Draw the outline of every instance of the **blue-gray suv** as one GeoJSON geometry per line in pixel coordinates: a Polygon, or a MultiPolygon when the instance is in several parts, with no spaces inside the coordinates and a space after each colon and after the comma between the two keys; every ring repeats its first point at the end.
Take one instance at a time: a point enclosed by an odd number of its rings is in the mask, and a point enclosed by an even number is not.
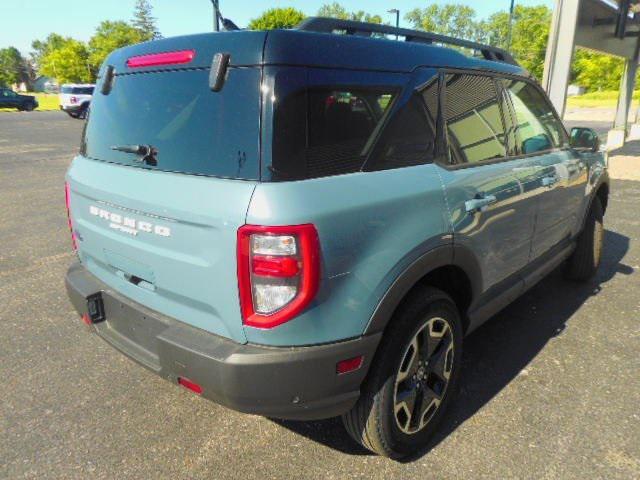
{"type": "Polygon", "coordinates": [[[307,420],[341,416],[352,438],[376,453],[398,458],[423,447],[454,397],[460,373],[464,337],[560,265],[573,280],[590,279],[600,263],[609,186],[606,163],[594,131],[578,127],[568,135],[541,87],[504,50],[428,33],[349,21],[311,18],[294,30],[224,32],[164,39],[113,51],[101,68],[79,152],[66,175],[66,196],[73,244],[78,257],[65,276],[69,298],[89,328],[132,359],[174,383],[235,410],[277,418],[307,420]]]}

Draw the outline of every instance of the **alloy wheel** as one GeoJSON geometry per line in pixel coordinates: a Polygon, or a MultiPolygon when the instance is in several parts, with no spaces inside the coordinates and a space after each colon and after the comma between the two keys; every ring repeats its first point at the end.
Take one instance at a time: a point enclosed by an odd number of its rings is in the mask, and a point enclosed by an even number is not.
{"type": "Polygon", "coordinates": [[[414,434],[422,430],[433,417],[443,399],[449,383],[455,353],[452,330],[448,322],[444,318],[436,317],[426,321],[413,337],[404,352],[396,377],[394,391],[394,418],[399,429],[406,434],[414,434]]]}

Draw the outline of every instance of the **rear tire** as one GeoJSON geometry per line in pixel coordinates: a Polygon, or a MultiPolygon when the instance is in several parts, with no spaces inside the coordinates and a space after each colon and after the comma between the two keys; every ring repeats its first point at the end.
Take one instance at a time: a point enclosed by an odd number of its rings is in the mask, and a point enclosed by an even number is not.
{"type": "Polygon", "coordinates": [[[463,330],[457,307],[449,296],[438,289],[427,287],[411,294],[396,313],[387,329],[362,389],[361,396],[352,410],[343,415],[342,420],[351,437],[366,448],[380,455],[395,458],[407,456],[425,447],[455,394],[461,367],[463,330]]]}
{"type": "Polygon", "coordinates": [[[585,222],[584,228],[578,237],[576,247],[574,251],[567,261],[565,272],[565,277],[572,280],[579,281],[586,281],[592,278],[600,265],[604,240],[603,211],[602,205],[600,199],[596,196],[593,200],[585,222]]]}

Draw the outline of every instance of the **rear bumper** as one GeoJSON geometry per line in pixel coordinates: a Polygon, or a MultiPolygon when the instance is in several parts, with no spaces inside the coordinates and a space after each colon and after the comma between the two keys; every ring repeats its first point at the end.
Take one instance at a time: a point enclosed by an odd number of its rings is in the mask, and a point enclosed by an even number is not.
{"type": "Polygon", "coordinates": [[[81,111],[84,107],[84,105],[79,104],[77,105],[60,105],[59,108],[63,111],[69,113],[69,112],[73,113],[81,111]]]}
{"type": "Polygon", "coordinates": [[[202,396],[238,411],[278,418],[306,420],[335,417],[348,411],[358,399],[360,387],[382,334],[371,335],[333,344],[304,347],[272,347],[239,343],[214,335],[153,311],[115,292],[89,272],[78,262],[69,267],[65,283],[70,300],[80,315],[87,313],[87,298],[99,292],[103,301],[106,319],[89,327],[110,344],[137,362],[174,383],[182,376],[202,386],[202,396]],[[364,363],[358,370],[342,375],[336,375],[336,362],[364,354],[364,363]]]}

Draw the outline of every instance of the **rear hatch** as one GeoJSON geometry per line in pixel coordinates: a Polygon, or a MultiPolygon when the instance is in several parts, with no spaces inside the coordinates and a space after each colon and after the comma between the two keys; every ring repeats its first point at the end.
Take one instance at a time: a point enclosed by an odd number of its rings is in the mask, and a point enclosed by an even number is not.
{"type": "Polygon", "coordinates": [[[239,307],[236,267],[236,236],[238,227],[244,224],[248,205],[260,172],[260,66],[264,33],[243,32],[202,35],[157,41],[116,51],[106,61],[98,80],[79,155],[74,160],[67,174],[70,191],[71,217],[78,240],[79,255],[86,268],[116,291],[154,310],[199,328],[241,342],[245,341],[239,307]],[[191,50],[191,60],[187,63],[128,68],[127,59],[144,55],[191,50]],[[209,72],[213,57],[218,52],[230,53],[231,59],[223,88],[215,93],[210,87],[209,72]],[[102,88],[108,64],[116,71],[106,95],[102,88]],[[132,152],[131,146],[144,147],[149,155],[132,152]]]}

